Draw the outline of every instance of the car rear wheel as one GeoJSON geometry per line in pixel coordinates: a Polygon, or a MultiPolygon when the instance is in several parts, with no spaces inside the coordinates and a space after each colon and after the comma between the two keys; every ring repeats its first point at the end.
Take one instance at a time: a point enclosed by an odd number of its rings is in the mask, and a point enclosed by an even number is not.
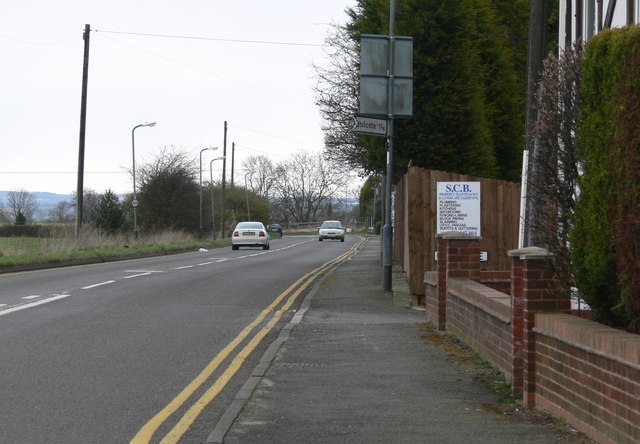
{"type": "Polygon", "coordinates": [[[239,248],[239,246],[237,245],[232,245],[232,250],[238,250],[239,248]]]}
{"type": "Polygon", "coordinates": [[[322,242],[323,240],[322,236],[321,238],[320,236],[319,241],[322,242]]]}
{"type": "Polygon", "coordinates": [[[343,238],[345,237],[341,238],[341,242],[344,242],[345,239],[343,238]]]}

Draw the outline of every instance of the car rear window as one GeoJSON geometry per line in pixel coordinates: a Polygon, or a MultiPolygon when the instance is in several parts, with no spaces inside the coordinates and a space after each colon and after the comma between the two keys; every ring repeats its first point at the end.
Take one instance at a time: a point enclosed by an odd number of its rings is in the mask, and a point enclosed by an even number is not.
{"type": "Polygon", "coordinates": [[[236,227],[236,229],[263,229],[263,227],[261,223],[249,222],[240,222],[236,227]]]}

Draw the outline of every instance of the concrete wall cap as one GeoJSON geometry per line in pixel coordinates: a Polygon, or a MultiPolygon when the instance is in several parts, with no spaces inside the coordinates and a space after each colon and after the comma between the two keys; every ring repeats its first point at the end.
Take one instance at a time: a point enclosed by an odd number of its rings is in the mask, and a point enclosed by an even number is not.
{"type": "Polygon", "coordinates": [[[510,250],[506,253],[510,257],[519,257],[519,259],[524,260],[546,259],[553,258],[554,254],[543,248],[533,246],[519,249],[510,250]]]}
{"type": "Polygon", "coordinates": [[[473,235],[461,232],[450,231],[448,232],[437,233],[437,237],[447,240],[481,240],[482,238],[481,236],[473,235]]]}

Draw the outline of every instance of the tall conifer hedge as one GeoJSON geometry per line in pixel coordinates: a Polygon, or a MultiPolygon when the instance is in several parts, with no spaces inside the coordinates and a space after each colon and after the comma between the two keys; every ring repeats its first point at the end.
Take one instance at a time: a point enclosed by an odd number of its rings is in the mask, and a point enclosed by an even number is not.
{"type": "Polygon", "coordinates": [[[577,145],[583,168],[572,239],[576,283],[593,309],[597,321],[636,331],[640,331],[640,119],[640,28],[634,27],[604,31],[591,40],[587,47],[583,66],[581,123],[579,127],[577,145]]]}

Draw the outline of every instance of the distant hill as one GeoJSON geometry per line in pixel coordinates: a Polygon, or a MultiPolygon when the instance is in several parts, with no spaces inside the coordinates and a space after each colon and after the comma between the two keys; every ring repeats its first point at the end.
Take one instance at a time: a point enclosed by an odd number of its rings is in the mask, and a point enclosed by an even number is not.
{"type": "MultiPolygon", "coordinates": [[[[74,196],[70,194],[62,194],[46,192],[32,192],[36,199],[38,206],[38,210],[34,216],[35,221],[40,221],[46,219],[51,209],[55,207],[61,201],[71,202],[74,196]]],[[[0,201],[2,206],[6,206],[7,196],[10,191],[0,191],[0,201]]]]}

